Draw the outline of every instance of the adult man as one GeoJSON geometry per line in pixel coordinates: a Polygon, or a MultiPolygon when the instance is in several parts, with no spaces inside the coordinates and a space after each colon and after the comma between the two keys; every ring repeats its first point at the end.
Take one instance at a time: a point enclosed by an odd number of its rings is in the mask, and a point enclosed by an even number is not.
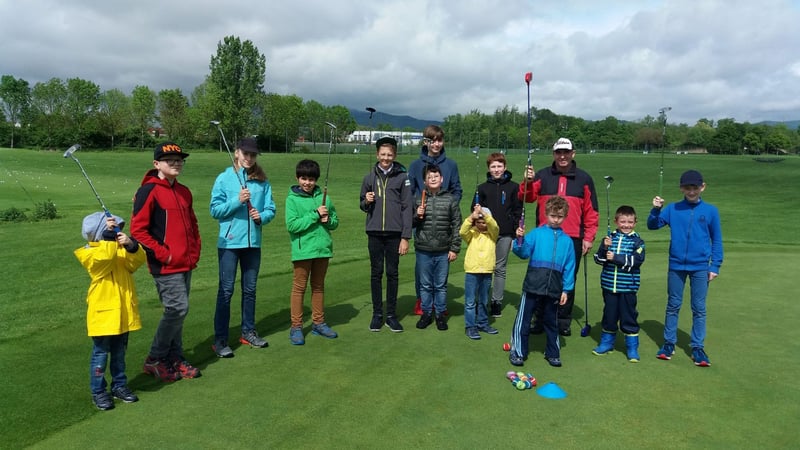
{"type": "MultiPolygon", "coordinates": [[[[520,186],[518,197],[525,202],[537,202],[537,225],[546,222],[544,205],[548,198],[555,196],[564,197],[569,204],[569,212],[562,225],[563,231],[572,239],[575,253],[575,273],[576,279],[582,256],[591,250],[597,232],[598,222],[598,202],[593,180],[589,174],[578,168],[574,160],[575,153],[572,142],[566,138],[559,138],[553,146],[553,157],[554,161],[550,167],[536,172],[532,166],[528,167],[525,181],[520,186]]],[[[575,294],[574,289],[568,293],[567,302],[558,308],[558,323],[559,333],[563,336],[569,336],[575,294]]],[[[543,331],[540,321],[541,311],[536,310],[532,333],[539,334],[543,331]]]]}

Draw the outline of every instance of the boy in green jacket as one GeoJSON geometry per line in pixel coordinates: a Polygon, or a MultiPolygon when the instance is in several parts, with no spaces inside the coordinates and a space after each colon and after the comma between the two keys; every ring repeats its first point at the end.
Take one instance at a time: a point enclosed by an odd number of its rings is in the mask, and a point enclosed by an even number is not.
{"type": "Polygon", "coordinates": [[[329,196],[325,195],[316,183],[320,175],[320,168],[317,162],[312,160],[301,160],[296,167],[296,177],[299,183],[291,187],[285,205],[285,220],[291,243],[291,256],[294,268],[290,310],[291,317],[290,340],[293,345],[303,345],[305,341],[302,329],[303,323],[303,301],[307,284],[311,284],[312,334],[332,339],[339,335],[325,323],[324,312],[324,281],[330,259],[333,255],[332,242],[330,232],[338,227],[338,216],[329,196]]]}

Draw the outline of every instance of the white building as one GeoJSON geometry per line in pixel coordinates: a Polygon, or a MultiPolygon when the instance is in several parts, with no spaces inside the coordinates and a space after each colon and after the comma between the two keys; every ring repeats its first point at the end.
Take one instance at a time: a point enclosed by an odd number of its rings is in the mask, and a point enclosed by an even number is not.
{"type": "Polygon", "coordinates": [[[357,130],[346,137],[347,142],[374,143],[379,139],[383,137],[388,136],[395,138],[401,146],[414,145],[419,145],[423,136],[421,132],[382,131],[376,130],[357,130]]]}

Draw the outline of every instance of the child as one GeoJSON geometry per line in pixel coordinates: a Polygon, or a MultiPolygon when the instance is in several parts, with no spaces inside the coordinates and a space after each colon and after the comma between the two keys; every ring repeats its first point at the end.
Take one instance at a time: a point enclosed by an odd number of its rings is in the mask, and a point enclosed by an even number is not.
{"type": "Polygon", "coordinates": [[[716,207],[702,201],[701,194],[706,187],[701,174],[693,169],[683,173],[680,179],[680,189],[684,196],[682,201],[664,206],[664,200],[657,195],[653,200],[653,207],[647,221],[648,229],[655,230],[669,224],[670,230],[669,263],[667,284],[668,294],[664,327],[664,343],[657,353],[657,358],[669,361],[674,353],[677,340],[678,317],[683,299],[683,292],[687,277],[690,279],[691,307],[693,317],[691,335],[692,358],[696,366],[705,367],[710,366],[710,361],[704,349],[704,343],[706,332],[706,297],[709,283],[717,277],[723,260],[722,238],[720,218],[716,207]]]}
{"type": "Polygon", "coordinates": [[[338,216],[329,196],[324,195],[316,182],[320,175],[320,168],[317,162],[312,160],[300,160],[296,166],[296,176],[298,184],[291,187],[285,205],[285,220],[291,243],[291,254],[294,270],[290,309],[291,318],[290,341],[293,345],[303,345],[305,341],[302,329],[303,323],[303,301],[307,284],[311,281],[312,334],[332,339],[339,335],[325,323],[324,310],[324,281],[330,259],[333,255],[332,241],[330,232],[338,227],[338,216]]]}
{"type": "Polygon", "coordinates": [[[124,220],[116,216],[108,217],[102,212],[96,212],[83,218],[82,233],[88,244],[74,251],[75,256],[89,273],[91,281],[87,297],[87,323],[88,335],[93,339],[93,349],[90,364],[90,387],[94,404],[99,410],[109,410],[115,408],[112,396],[128,403],[137,402],[138,398],[128,387],[125,372],[125,356],[129,332],[141,329],[137,295],[132,275],[146,260],[145,252],[139,250],[139,244],[121,231],[115,232],[114,227],[124,227],[124,220]],[[111,375],[111,392],[106,391],[107,382],[104,376],[108,359],[111,375]]]}
{"type": "Polygon", "coordinates": [[[188,188],[177,181],[188,155],[175,143],[168,142],[157,145],[154,151],[153,168],[146,173],[135,195],[131,223],[131,236],[143,245],[147,254],[148,266],[164,309],[143,368],[145,372],[165,382],[170,382],[185,378],[198,378],[203,374],[184,359],[182,338],[183,324],[189,308],[189,296],[192,271],[196,268],[201,249],[201,240],[196,216],[193,209],[193,196],[188,188]]]}
{"type": "MultiPolygon", "coordinates": [[[[454,197],[456,204],[460,203],[462,195],[462,188],[457,163],[452,159],[447,158],[445,150],[444,130],[436,125],[428,125],[423,131],[423,140],[424,144],[421,149],[419,158],[411,163],[408,176],[412,189],[412,198],[420,198],[425,189],[425,171],[428,166],[438,166],[442,180],[441,185],[443,190],[448,192],[454,197]]],[[[420,291],[419,287],[420,281],[419,267],[415,265],[415,292],[417,296],[414,312],[417,316],[422,314],[420,291]]]]}
{"type": "Polygon", "coordinates": [[[215,339],[212,347],[219,358],[232,358],[234,354],[228,343],[228,333],[230,322],[230,302],[233,294],[238,264],[241,268],[241,332],[240,343],[256,348],[268,347],[268,342],[259,336],[255,328],[255,309],[257,280],[260,268],[262,232],[263,227],[274,219],[276,210],[272,195],[271,186],[262,167],[256,162],[260,152],[255,139],[250,137],[239,141],[234,152],[235,163],[217,176],[211,192],[210,211],[212,217],[219,221],[218,252],[219,282],[214,320],[215,339]]]}
{"type": "Polygon", "coordinates": [[[511,180],[512,174],[506,168],[506,159],[503,153],[492,153],[487,158],[487,181],[478,187],[479,203],[492,211],[499,228],[499,235],[496,245],[496,260],[493,272],[492,289],[490,308],[492,317],[501,317],[502,305],[505,290],[507,261],[520,219],[522,208],[522,204],[518,197],[519,185],[511,180]]]}
{"type": "Polygon", "coordinates": [[[379,332],[383,324],[382,280],[385,264],[387,285],[386,294],[386,326],[393,332],[402,332],[403,328],[398,319],[396,310],[398,287],[398,273],[399,257],[407,254],[412,230],[412,217],[413,209],[411,188],[405,167],[396,161],[397,141],[390,137],[383,137],[376,142],[378,162],[364,178],[361,186],[360,207],[366,214],[366,229],[370,258],[371,276],[370,280],[373,309],[370,331],[379,332]]]}
{"type": "Polygon", "coordinates": [[[498,236],[499,230],[497,223],[493,218],[489,209],[483,208],[479,205],[474,205],[473,210],[461,226],[459,233],[461,237],[468,245],[464,262],[465,278],[465,304],[464,308],[465,330],[467,337],[474,340],[481,339],[479,331],[489,334],[498,334],[497,330],[489,326],[487,310],[488,302],[488,294],[492,279],[492,273],[495,267],[495,242],[498,236]],[[476,295],[478,301],[476,305],[476,295]]]}
{"type": "Polygon", "coordinates": [[[603,239],[594,257],[595,262],[603,266],[600,277],[604,303],[602,323],[603,329],[599,345],[591,352],[596,355],[604,355],[613,351],[617,328],[625,334],[625,342],[627,350],[627,357],[630,362],[639,362],[638,348],[639,344],[638,333],[640,328],[637,319],[637,293],[640,283],[640,267],[645,259],[645,243],[634,230],[637,220],[634,207],[623,205],[616,210],[615,217],[616,231],[603,239]]]}
{"type": "Polygon", "coordinates": [[[453,196],[441,188],[442,176],[438,166],[428,166],[425,171],[425,181],[427,199],[424,206],[418,201],[413,222],[415,229],[414,241],[417,266],[420,272],[420,289],[422,314],[416,325],[418,329],[427,328],[433,321],[434,307],[437,329],[441,331],[447,330],[447,279],[450,263],[456,259],[460,250],[461,240],[458,233],[461,225],[461,215],[458,203],[453,196]]]}
{"type": "Polygon", "coordinates": [[[522,366],[528,354],[528,341],[533,311],[541,304],[543,313],[542,323],[546,336],[545,358],[552,367],[561,367],[559,338],[557,326],[557,305],[563,305],[567,300],[568,293],[574,288],[575,254],[572,239],[560,228],[569,211],[569,203],[561,196],[552,196],[545,202],[545,213],[546,223],[534,229],[526,235],[523,228],[518,228],[516,234],[524,239],[521,245],[518,240],[514,240],[511,252],[523,259],[529,259],[520,305],[513,327],[509,357],[510,363],[515,366],[522,366]]]}

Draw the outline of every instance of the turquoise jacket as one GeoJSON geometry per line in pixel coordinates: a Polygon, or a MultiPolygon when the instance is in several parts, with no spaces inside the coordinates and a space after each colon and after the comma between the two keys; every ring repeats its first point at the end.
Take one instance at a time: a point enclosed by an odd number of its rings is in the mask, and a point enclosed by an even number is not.
{"type": "MultiPolygon", "coordinates": [[[[251,195],[250,203],[259,213],[261,217],[260,223],[256,223],[250,218],[247,207],[239,201],[239,193],[241,189],[240,180],[232,167],[228,168],[218,175],[212,188],[210,206],[210,213],[213,218],[219,221],[220,226],[217,247],[222,248],[234,249],[243,248],[261,248],[262,227],[274,219],[276,212],[276,207],[272,197],[271,184],[267,181],[247,180],[246,185],[251,195]]],[[[240,169],[239,177],[245,176],[244,169],[240,169]]]]}
{"type": "Polygon", "coordinates": [[[329,195],[326,199],[326,205],[329,215],[328,223],[322,223],[317,210],[322,204],[322,190],[317,185],[311,194],[305,192],[297,184],[290,188],[285,207],[285,217],[287,230],[290,236],[291,246],[291,261],[298,261],[319,258],[331,258],[333,254],[333,247],[330,232],[338,227],[339,220],[329,195]]]}

